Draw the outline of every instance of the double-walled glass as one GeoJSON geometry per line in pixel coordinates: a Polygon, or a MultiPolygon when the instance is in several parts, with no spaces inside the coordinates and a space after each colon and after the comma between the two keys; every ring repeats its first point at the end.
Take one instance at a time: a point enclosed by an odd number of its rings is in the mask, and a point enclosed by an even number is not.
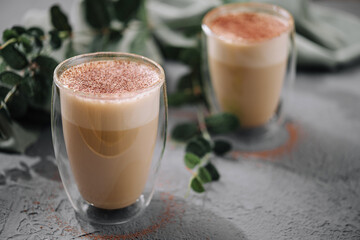
{"type": "Polygon", "coordinates": [[[167,123],[167,103],[165,79],[164,72],[160,65],[149,59],[138,55],[121,53],[94,53],[77,56],[66,60],[58,65],[54,73],[53,93],[51,118],[53,143],[59,170],[63,184],[69,199],[76,212],[82,218],[92,222],[104,224],[114,224],[126,222],[140,214],[150,202],[154,191],[154,185],[165,146],[167,123]],[[146,65],[155,70],[160,80],[153,85],[142,90],[121,94],[92,94],[75,91],[65,86],[60,80],[61,76],[66,70],[80,64],[98,61],[114,61],[116,60],[134,61],[142,65],[146,65]]]}
{"type": "MultiPolygon", "coordinates": [[[[291,91],[291,86],[294,80],[295,72],[294,20],[288,11],[274,5],[259,3],[234,3],[218,7],[207,13],[202,22],[203,38],[203,71],[207,85],[207,94],[212,112],[229,112],[234,114],[238,117],[240,124],[240,129],[236,134],[237,146],[241,147],[257,149],[256,144],[261,148],[266,146],[262,141],[275,142],[280,140],[277,135],[282,127],[284,122],[283,115],[288,95],[291,91]],[[273,18],[285,25],[285,29],[281,33],[273,37],[265,38],[258,41],[251,39],[229,37],[229,34],[214,31],[213,26],[214,20],[218,19],[223,16],[231,17],[243,13],[248,13],[246,21],[253,21],[254,13],[273,18]]],[[[263,36],[261,31],[255,32],[247,25],[241,26],[256,37],[263,36]]]]}

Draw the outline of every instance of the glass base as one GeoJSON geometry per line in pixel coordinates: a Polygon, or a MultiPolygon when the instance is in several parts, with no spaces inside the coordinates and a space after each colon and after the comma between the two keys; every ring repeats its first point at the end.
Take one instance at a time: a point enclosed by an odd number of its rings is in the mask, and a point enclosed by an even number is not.
{"type": "Polygon", "coordinates": [[[82,203],[82,209],[76,212],[79,217],[85,221],[94,223],[98,224],[109,225],[114,225],[128,222],[129,221],[141,214],[146,207],[145,199],[142,194],[136,201],[135,203],[129,206],[124,208],[111,210],[98,208],[86,202],[82,203]]]}
{"type": "Polygon", "coordinates": [[[285,125],[274,121],[272,121],[265,125],[257,128],[241,129],[233,133],[228,135],[227,138],[233,145],[233,149],[238,151],[255,152],[261,151],[272,150],[286,143],[289,137],[288,131],[286,130],[285,125]]]}

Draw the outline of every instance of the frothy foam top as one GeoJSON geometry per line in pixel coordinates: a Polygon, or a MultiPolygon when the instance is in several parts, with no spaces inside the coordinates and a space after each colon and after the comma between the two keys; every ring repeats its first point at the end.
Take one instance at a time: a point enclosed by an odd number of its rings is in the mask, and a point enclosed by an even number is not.
{"type": "Polygon", "coordinates": [[[268,14],[248,12],[241,12],[239,13],[232,13],[224,15],[219,16],[210,22],[210,27],[212,31],[216,34],[232,40],[242,39],[248,41],[255,42],[259,42],[265,40],[274,38],[281,35],[283,33],[288,29],[288,25],[283,21],[274,16],[268,14]]]}
{"type": "Polygon", "coordinates": [[[67,69],[60,77],[60,82],[67,88],[72,89],[76,92],[80,92],[94,94],[117,94],[133,92],[151,87],[160,81],[160,77],[158,72],[154,67],[134,61],[122,60],[107,60],[102,61],[97,61],[84,63],[67,69]]]}

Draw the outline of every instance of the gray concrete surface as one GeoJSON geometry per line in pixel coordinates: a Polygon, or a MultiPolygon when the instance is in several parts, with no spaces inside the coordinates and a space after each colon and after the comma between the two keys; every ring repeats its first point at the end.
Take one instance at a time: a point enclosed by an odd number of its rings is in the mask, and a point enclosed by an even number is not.
{"type": "MultiPolygon", "coordinates": [[[[260,154],[243,154],[236,152],[228,158],[216,158],[215,162],[222,176],[220,181],[209,185],[206,194],[200,195],[193,193],[185,199],[190,174],[185,168],[182,160],[183,154],[183,146],[170,141],[166,150],[157,185],[157,191],[152,202],[144,214],[132,222],[119,226],[102,226],[85,223],[76,217],[66,196],[59,178],[51,144],[50,129],[45,129],[39,141],[27,151],[26,155],[8,154],[0,153],[0,239],[255,239],[360,239],[360,63],[336,72],[327,72],[299,73],[289,108],[288,118],[292,139],[290,144],[276,152],[267,152],[260,154]]],[[[189,108],[170,110],[170,129],[176,122],[185,120],[193,114],[189,108]]],[[[5,1],[0,1],[2,12],[5,1]]],[[[352,6],[350,11],[357,11],[352,6]]]]}
{"type": "MultiPolygon", "coordinates": [[[[214,159],[222,176],[220,181],[209,185],[206,194],[202,195],[191,193],[189,197],[185,198],[190,173],[185,168],[182,160],[183,154],[183,146],[170,141],[165,154],[155,197],[143,216],[126,225],[106,227],[85,223],[76,217],[67,199],[59,178],[53,154],[49,129],[45,130],[38,143],[31,147],[25,156],[0,153],[0,239],[251,239],[360,239],[360,69],[360,65],[330,73],[299,73],[288,115],[288,120],[293,128],[291,135],[295,136],[292,142],[285,150],[260,156],[253,154],[235,154],[236,158],[214,159]]],[[[170,110],[170,127],[179,121],[187,120],[193,114],[188,108],[170,110]]]]}

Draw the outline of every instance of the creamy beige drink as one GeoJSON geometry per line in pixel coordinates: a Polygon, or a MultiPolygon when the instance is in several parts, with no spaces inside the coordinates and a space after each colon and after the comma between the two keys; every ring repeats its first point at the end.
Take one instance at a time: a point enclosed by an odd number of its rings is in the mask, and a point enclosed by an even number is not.
{"type": "Polygon", "coordinates": [[[62,120],[66,148],[72,171],[80,193],[85,200],[94,206],[105,209],[119,209],[133,204],[140,196],[145,186],[148,176],[156,139],[158,123],[160,89],[157,85],[161,79],[158,70],[152,66],[134,61],[122,60],[106,60],[85,63],[71,67],[60,76],[60,82],[65,87],[60,89],[62,120]]]}
{"type": "Polygon", "coordinates": [[[263,126],[273,117],[278,105],[285,75],[286,70],[289,42],[289,35],[292,28],[292,22],[286,21],[274,15],[252,11],[229,9],[225,10],[220,7],[207,14],[203,22],[203,27],[207,35],[207,45],[208,61],[211,79],[214,91],[219,104],[223,111],[236,114],[243,128],[253,128],[263,126]]]}

